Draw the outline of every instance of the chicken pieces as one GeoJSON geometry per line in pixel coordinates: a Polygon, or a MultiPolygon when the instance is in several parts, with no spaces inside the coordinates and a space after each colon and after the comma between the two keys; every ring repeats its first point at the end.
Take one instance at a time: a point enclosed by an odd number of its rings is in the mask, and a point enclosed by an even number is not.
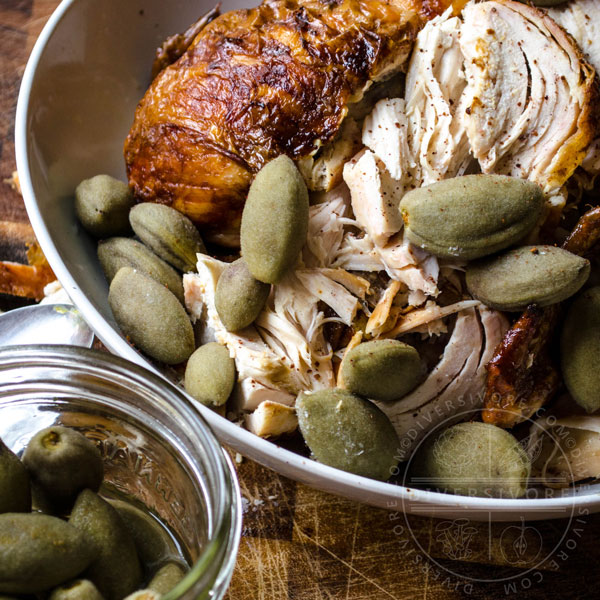
{"type": "MultiPolygon", "coordinates": [[[[546,9],[549,16],[567,31],[576,41],[589,63],[599,72],[600,68],[600,3],[596,0],[572,0],[556,6],[546,9]]],[[[600,172],[600,135],[599,133],[581,166],[590,181],[586,182],[580,171],[578,174],[585,188],[591,189],[595,178],[600,172]]]]}
{"type": "Polygon", "coordinates": [[[377,403],[390,419],[399,437],[401,458],[406,461],[414,449],[427,433],[443,422],[447,425],[459,420],[472,417],[482,404],[486,386],[486,365],[508,327],[505,317],[497,311],[479,305],[465,309],[459,313],[450,339],[439,362],[419,387],[406,396],[393,403],[377,403]]]}
{"type": "Polygon", "coordinates": [[[593,68],[585,59],[573,40],[551,19],[535,8],[513,1],[492,1],[479,4],[470,4],[463,12],[464,25],[461,34],[461,47],[465,56],[468,102],[466,125],[472,152],[484,172],[500,173],[528,179],[540,184],[553,204],[562,205],[565,200],[553,200],[567,180],[582,162],[598,132],[597,106],[598,102],[598,82],[593,68]]]}
{"type": "MultiPolygon", "coordinates": [[[[266,0],[258,8],[228,12],[206,25],[180,59],[159,73],[139,105],[124,149],[129,183],[139,200],[168,203],[191,218],[208,236],[222,243],[235,244],[243,204],[252,177],[267,161],[282,153],[297,158],[322,152],[336,137],[351,104],[360,101],[371,85],[384,80],[404,67],[419,29],[430,18],[444,11],[451,0],[344,0],[336,3],[323,0],[266,0]]],[[[340,180],[343,161],[339,162],[339,174],[325,179],[330,188],[340,180]]]]}

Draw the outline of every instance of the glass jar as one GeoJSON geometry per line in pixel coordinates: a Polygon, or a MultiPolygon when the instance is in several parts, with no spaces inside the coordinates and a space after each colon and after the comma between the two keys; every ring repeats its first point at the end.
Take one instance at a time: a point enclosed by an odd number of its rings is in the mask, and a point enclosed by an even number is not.
{"type": "Polygon", "coordinates": [[[20,454],[32,436],[41,429],[57,424],[75,428],[93,440],[100,448],[105,468],[105,479],[99,494],[107,497],[116,496],[143,504],[146,510],[170,530],[191,567],[187,575],[163,600],[197,600],[222,598],[230,581],[238,548],[241,529],[241,502],[234,467],[206,423],[181,391],[156,375],[130,362],[107,353],[70,346],[17,346],[0,349],[0,436],[13,451],[20,454]]]}

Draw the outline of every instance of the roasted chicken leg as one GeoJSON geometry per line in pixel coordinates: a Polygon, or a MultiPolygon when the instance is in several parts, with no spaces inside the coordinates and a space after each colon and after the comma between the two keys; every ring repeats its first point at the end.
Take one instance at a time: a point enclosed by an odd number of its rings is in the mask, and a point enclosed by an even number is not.
{"type": "MultiPolygon", "coordinates": [[[[204,26],[182,57],[159,73],[137,108],[135,119],[124,147],[129,183],[138,199],[169,204],[190,217],[208,237],[224,243],[234,243],[246,193],[254,174],[271,158],[284,153],[295,159],[311,156],[314,160],[334,142],[351,105],[360,101],[370,87],[386,80],[405,67],[416,35],[427,20],[443,12],[452,0],[266,0],[257,8],[226,13],[204,26]]],[[[309,188],[328,189],[338,181],[337,175],[323,179],[308,177],[309,188]]],[[[350,143],[347,159],[357,150],[350,143]]]]}

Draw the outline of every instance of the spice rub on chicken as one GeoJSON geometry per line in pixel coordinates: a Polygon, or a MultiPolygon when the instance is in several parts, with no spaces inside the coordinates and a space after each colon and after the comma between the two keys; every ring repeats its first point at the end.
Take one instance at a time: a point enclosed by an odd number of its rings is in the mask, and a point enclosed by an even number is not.
{"type": "MultiPolygon", "coordinates": [[[[600,3],[596,0],[572,0],[546,10],[547,14],[559,25],[565,29],[575,40],[587,60],[598,73],[600,69],[600,3]]],[[[577,174],[581,184],[588,189],[592,189],[595,179],[600,172],[600,133],[599,133],[581,166],[581,168],[577,174]]]]}
{"type": "MultiPolygon", "coordinates": [[[[269,160],[283,153],[295,159],[309,158],[299,166],[312,189],[330,189],[340,180],[343,163],[360,148],[360,141],[336,140],[350,105],[360,102],[367,91],[404,68],[418,32],[425,23],[450,5],[450,0],[266,0],[257,8],[228,12],[204,26],[185,53],[177,61],[160,72],[139,105],[124,149],[129,181],[138,199],[171,205],[191,218],[207,235],[226,243],[234,243],[247,190],[254,174],[269,160]],[[332,157],[333,173],[313,173],[329,169],[317,155],[332,157]]],[[[359,127],[344,126],[344,134],[349,135],[359,127]]]]}

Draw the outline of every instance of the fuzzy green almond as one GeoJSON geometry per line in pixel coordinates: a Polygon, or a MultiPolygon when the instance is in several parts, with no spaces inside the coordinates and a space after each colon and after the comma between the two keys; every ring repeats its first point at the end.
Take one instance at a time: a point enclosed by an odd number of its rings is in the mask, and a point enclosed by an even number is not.
{"type": "Polygon", "coordinates": [[[84,228],[97,238],[103,238],[122,235],[126,235],[131,230],[128,218],[129,212],[134,203],[134,197],[127,184],[107,175],[98,175],[80,183],[77,187],[75,193],[75,208],[78,219],[84,228]]]}
{"type": "Polygon", "coordinates": [[[25,513],[31,511],[31,492],[30,477],[25,467],[17,455],[12,452],[0,438],[0,513],[14,512],[21,512],[25,513]]]}
{"type": "Polygon", "coordinates": [[[576,293],[586,282],[590,274],[590,264],[588,260],[557,247],[545,245],[525,246],[468,264],[466,271],[466,279],[467,287],[472,296],[492,308],[505,311],[521,311],[530,304],[536,304],[543,307],[563,301],[576,293]]]}
{"type": "Polygon", "coordinates": [[[142,564],[149,570],[153,570],[166,561],[174,559],[178,554],[177,548],[163,527],[158,521],[147,513],[128,502],[115,499],[109,499],[110,504],[117,510],[135,545],[138,556],[142,564]]]}
{"type": "Polygon", "coordinates": [[[97,553],[86,534],[59,518],[38,513],[5,513],[0,515],[0,593],[9,594],[27,594],[41,592],[52,588],[77,576],[96,559],[97,553]]]}
{"type": "Polygon", "coordinates": [[[307,187],[300,173],[292,160],[284,154],[268,163],[258,172],[250,188],[242,216],[240,235],[241,253],[251,273],[256,279],[265,283],[276,284],[293,268],[306,241],[308,229],[309,203],[307,187]]]}
{"type": "Polygon", "coordinates": [[[531,470],[530,459],[515,437],[505,430],[494,425],[478,422],[467,422],[454,425],[429,438],[419,446],[410,467],[409,481],[416,479],[420,484],[446,492],[469,496],[505,498],[521,498],[525,493],[531,470]]]}
{"type": "Polygon", "coordinates": [[[131,238],[116,237],[99,242],[97,252],[99,260],[107,279],[110,283],[120,268],[130,267],[149,276],[157,281],[173,293],[183,305],[184,303],[184,292],[182,278],[172,267],[159,257],[146,246],[140,242],[131,238]]]}
{"type": "Polygon", "coordinates": [[[200,347],[189,358],[186,368],[184,382],[185,389],[193,398],[206,405],[215,407],[225,404],[231,394],[236,381],[235,360],[229,356],[229,351],[226,347],[215,342],[211,342],[200,347]]]}
{"type": "Polygon", "coordinates": [[[97,491],[103,481],[104,467],[100,452],[95,444],[82,434],[74,429],[61,426],[52,426],[38,431],[29,442],[23,454],[23,463],[30,474],[34,490],[42,495],[45,506],[50,506],[58,512],[68,512],[80,492],[87,488],[97,491]]]}
{"type": "Polygon", "coordinates": [[[134,542],[116,509],[96,493],[85,489],[79,494],[69,518],[69,524],[83,533],[96,553],[96,558],[85,572],[85,577],[90,580],[107,600],[120,600],[137,589],[142,581],[142,568],[137,555],[134,542]]]}
{"type": "Polygon", "coordinates": [[[593,287],[579,294],[570,306],[563,324],[560,343],[561,367],[564,381],[573,399],[589,413],[597,411],[600,407],[600,287],[593,287]]]}
{"type": "Polygon", "coordinates": [[[117,273],[110,284],[108,300],[115,319],[124,335],[128,337],[136,347],[151,357],[167,364],[177,364],[187,360],[195,348],[194,331],[189,317],[177,297],[165,287],[147,275],[129,267],[123,267],[117,273]]]}
{"type": "Polygon", "coordinates": [[[142,203],[133,207],[128,215],[131,226],[136,234],[154,253],[179,270],[185,272],[195,271],[197,253],[205,253],[206,250],[202,239],[196,227],[190,219],[175,209],[165,205],[153,203],[142,203]]]}
{"type": "Polygon", "coordinates": [[[398,436],[387,416],[371,402],[342,389],[325,389],[310,393],[301,393],[296,402],[296,409],[300,430],[315,459],[319,462],[354,474],[385,481],[392,475],[399,461],[397,457],[399,444],[398,436]]]}
{"type": "Polygon", "coordinates": [[[227,266],[219,277],[215,295],[215,303],[216,309],[223,324],[228,331],[234,332],[251,325],[261,312],[268,298],[271,286],[258,280],[252,276],[244,259],[240,258],[227,266]]]}
{"type": "Polygon", "coordinates": [[[544,199],[541,187],[528,181],[501,175],[479,174],[459,177],[442,181],[409,191],[402,199],[400,206],[408,238],[412,243],[441,258],[456,258],[470,260],[497,252],[518,242],[538,224],[542,215],[544,199]]]}
{"type": "Polygon", "coordinates": [[[375,340],[362,343],[349,351],[345,356],[341,366],[342,370],[342,378],[344,387],[353,393],[366,398],[381,401],[392,401],[400,399],[412,390],[418,384],[422,377],[422,369],[420,357],[418,351],[413,347],[397,340],[375,340]]]}

